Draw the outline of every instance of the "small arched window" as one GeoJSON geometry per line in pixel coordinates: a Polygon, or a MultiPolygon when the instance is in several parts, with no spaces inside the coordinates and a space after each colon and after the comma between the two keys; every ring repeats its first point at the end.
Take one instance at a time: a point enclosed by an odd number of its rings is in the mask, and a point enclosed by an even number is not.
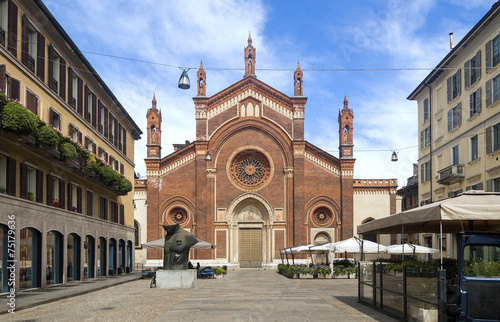
{"type": "Polygon", "coordinates": [[[135,246],[138,247],[140,246],[140,228],[138,222],[134,220],[135,237],[135,246]]]}

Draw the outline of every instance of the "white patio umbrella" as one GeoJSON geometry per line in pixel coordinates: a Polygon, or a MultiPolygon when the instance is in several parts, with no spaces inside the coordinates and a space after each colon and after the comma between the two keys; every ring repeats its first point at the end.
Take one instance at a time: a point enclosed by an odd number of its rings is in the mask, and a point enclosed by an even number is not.
{"type": "Polygon", "coordinates": [[[309,248],[312,254],[320,254],[327,253],[329,252],[331,247],[331,243],[327,243],[325,244],[310,246],[309,248]]]}
{"type": "Polygon", "coordinates": [[[400,244],[392,245],[387,247],[387,253],[396,254],[413,254],[415,257],[415,254],[424,254],[437,253],[440,251],[437,249],[431,248],[423,246],[411,244],[410,243],[406,243],[404,244],[400,244]]]}
{"type": "Polygon", "coordinates": [[[387,247],[383,245],[370,241],[362,239],[355,237],[350,238],[333,244],[334,250],[337,253],[345,253],[343,252],[352,253],[373,253],[386,252],[387,247]]]}
{"type": "Polygon", "coordinates": [[[306,253],[310,254],[310,247],[316,246],[313,244],[307,244],[309,245],[305,245],[295,246],[291,248],[291,253],[294,254],[301,254],[306,253]]]}

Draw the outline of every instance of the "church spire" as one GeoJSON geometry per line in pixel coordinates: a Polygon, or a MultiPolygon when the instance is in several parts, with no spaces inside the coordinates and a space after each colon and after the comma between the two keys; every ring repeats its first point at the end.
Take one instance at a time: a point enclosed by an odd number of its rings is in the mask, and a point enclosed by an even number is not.
{"type": "Polygon", "coordinates": [[[341,159],[353,159],[353,119],[354,117],[353,112],[348,106],[348,101],[346,93],[345,95],[343,105],[344,105],[343,109],[339,111],[339,116],[338,120],[339,124],[339,149],[341,159]]]}
{"type": "Polygon", "coordinates": [[[297,67],[294,73],[294,96],[303,96],[303,73],[301,70],[299,61],[297,61],[297,67]]]}
{"type": "Polygon", "coordinates": [[[161,144],[161,123],[162,119],[161,112],[157,108],[157,103],[156,98],[154,92],[152,102],[152,107],[148,110],[146,114],[147,122],[147,158],[160,158],[161,144]]]}
{"type": "Polygon", "coordinates": [[[203,67],[202,61],[201,60],[200,65],[197,75],[197,96],[206,96],[206,74],[203,67]]]}
{"type": "Polygon", "coordinates": [[[256,77],[255,72],[256,51],[254,47],[252,45],[252,40],[250,32],[249,31],[248,43],[247,47],[245,47],[244,55],[245,59],[245,72],[244,77],[251,76],[252,76],[256,77]]]}

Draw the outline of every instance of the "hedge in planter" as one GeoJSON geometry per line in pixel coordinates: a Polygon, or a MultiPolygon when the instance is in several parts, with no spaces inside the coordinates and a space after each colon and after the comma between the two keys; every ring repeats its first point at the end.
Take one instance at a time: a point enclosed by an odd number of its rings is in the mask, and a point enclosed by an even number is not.
{"type": "Polygon", "coordinates": [[[61,159],[69,159],[74,158],[77,154],[77,153],[76,149],[72,143],[66,142],[62,142],[59,148],[61,159]]]}
{"type": "Polygon", "coordinates": [[[38,116],[33,113],[15,101],[11,101],[4,106],[1,116],[2,118],[2,129],[7,132],[20,135],[30,135],[34,133],[37,127],[39,119],[38,116]]]}
{"type": "Polygon", "coordinates": [[[132,190],[132,183],[127,179],[121,175],[120,174],[120,178],[118,181],[118,190],[123,193],[127,193],[132,190]]]}
{"type": "Polygon", "coordinates": [[[45,144],[53,148],[55,148],[58,144],[60,139],[58,134],[55,130],[50,127],[45,125],[39,128],[38,129],[36,133],[37,140],[41,143],[45,144]]]}
{"type": "Polygon", "coordinates": [[[0,93],[0,116],[2,112],[4,107],[9,103],[9,101],[7,97],[4,93],[0,93]]]}

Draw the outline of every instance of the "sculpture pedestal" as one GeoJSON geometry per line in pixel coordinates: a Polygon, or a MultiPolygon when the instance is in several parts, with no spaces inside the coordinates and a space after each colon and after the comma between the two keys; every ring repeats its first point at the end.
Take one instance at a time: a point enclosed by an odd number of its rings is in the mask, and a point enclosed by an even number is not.
{"type": "Polygon", "coordinates": [[[197,269],[179,270],[164,270],[160,269],[156,271],[156,287],[159,288],[171,289],[184,288],[193,288],[197,287],[197,269]]]}

